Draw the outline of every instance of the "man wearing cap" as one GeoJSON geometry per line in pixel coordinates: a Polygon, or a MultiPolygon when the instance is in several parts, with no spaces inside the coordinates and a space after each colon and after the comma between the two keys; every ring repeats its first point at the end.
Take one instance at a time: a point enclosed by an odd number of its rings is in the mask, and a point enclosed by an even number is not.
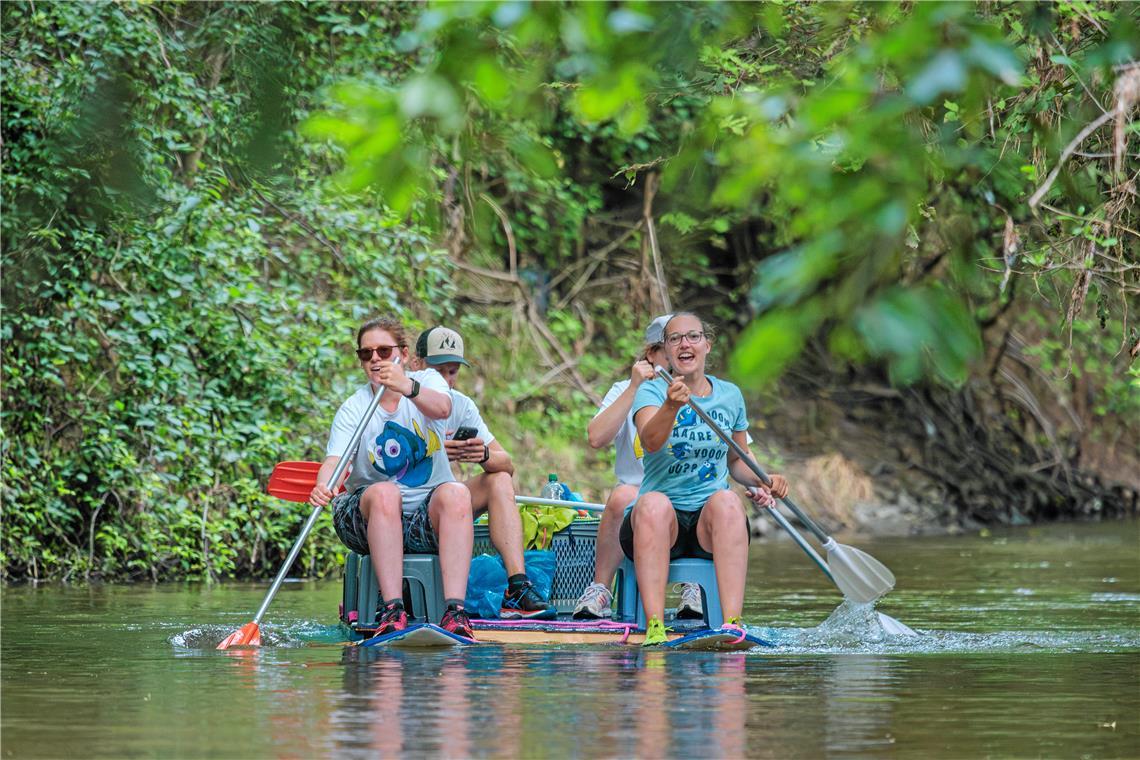
{"type": "MultiPolygon", "coordinates": [[[[619,541],[619,532],[625,508],[635,500],[643,477],[642,450],[631,415],[632,403],[641,383],[655,376],[654,367],[667,360],[664,349],[664,328],[671,315],[663,315],[653,320],[645,331],[645,344],[640,357],[632,366],[629,379],[624,379],[613,384],[587,429],[590,447],[601,449],[613,443],[616,449],[615,472],[618,482],[606,502],[597,537],[594,582],[587,587],[579,599],[573,614],[575,618],[599,618],[612,616],[610,587],[618,566],[624,556],[619,541]]],[[[678,615],[703,615],[699,586],[683,583],[682,600],[678,615]]]]}
{"type": "Polygon", "coordinates": [[[465,483],[470,491],[473,513],[477,515],[487,509],[491,541],[503,560],[508,576],[508,588],[499,614],[506,619],[554,619],[558,611],[543,600],[527,577],[524,566],[522,524],[515,498],[512,476],[514,471],[510,456],[489,431],[472,399],[454,389],[461,366],[470,366],[464,357],[464,342],[458,332],[438,325],[421,333],[417,341],[414,368],[434,368],[451,387],[452,411],[447,421],[445,447],[450,461],[479,465],[484,471],[465,483]],[[472,428],[476,434],[464,440],[455,440],[455,433],[463,428],[472,428]]]}

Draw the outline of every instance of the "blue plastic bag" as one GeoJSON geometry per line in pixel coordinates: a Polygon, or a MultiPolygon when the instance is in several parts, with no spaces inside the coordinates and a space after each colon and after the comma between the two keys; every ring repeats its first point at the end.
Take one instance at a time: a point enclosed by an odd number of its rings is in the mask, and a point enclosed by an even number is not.
{"type": "Polygon", "coordinates": [[[552,586],[557,564],[555,553],[550,550],[529,550],[524,553],[524,561],[527,574],[530,581],[534,583],[537,592],[543,600],[549,601],[552,590],[552,586]]]}
{"type": "MultiPolygon", "coordinates": [[[[472,618],[495,619],[499,617],[504,593],[507,588],[507,573],[500,557],[483,554],[472,559],[465,601],[465,607],[472,618]]],[[[524,553],[524,561],[528,577],[534,584],[536,590],[544,600],[549,600],[557,562],[553,551],[530,550],[524,553]]]]}
{"type": "Polygon", "coordinates": [[[469,615],[476,618],[491,619],[499,617],[503,596],[507,587],[507,575],[501,559],[497,556],[482,554],[472,559],[465,600],[465,607],[469,615]]]}

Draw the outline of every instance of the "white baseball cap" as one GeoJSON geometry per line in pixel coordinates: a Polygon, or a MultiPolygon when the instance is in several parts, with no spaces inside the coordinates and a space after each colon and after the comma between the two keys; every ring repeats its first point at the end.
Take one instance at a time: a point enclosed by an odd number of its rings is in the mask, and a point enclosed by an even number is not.
{"type": "Polygon", "coordinates": [[[425,360],[428,365],[440,365],[455,362],[470,366],[464,358],[464,344],[462,338],[456,331],[440,326],[430,328],[419,335],[416,346],[416,355],[425,360]]]}
{"type": "Polygon", "coordinates": [[[659,344],[664,343],[664,331],[666,326],[673,315],[667,314],[658,317],[653,320],[646,329],[645,334],[645,342],[648,344],[659,344]]]}

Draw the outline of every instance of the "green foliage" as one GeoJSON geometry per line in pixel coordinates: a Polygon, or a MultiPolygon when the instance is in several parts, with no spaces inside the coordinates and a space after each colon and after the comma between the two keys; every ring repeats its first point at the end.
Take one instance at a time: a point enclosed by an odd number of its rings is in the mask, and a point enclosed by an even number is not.
{"type": "MultiPolygon", "coordinates": [[[[894,5],[737,5],[639,4],[629,6],[444,4],[421,16],[408,46],[432,52],[422,74],[391,89],[354,90],[359,106],[338,98],[336,110],[317,118],[325,136],[376,146],[399,160],[456,135],[454,160],[529,162],[485,150],[495,134],[526,124],[528,146],[552,146],[556,162],[579,153],[568,140],[591,139],[593,155],[617,155],[614,146],[642,146],[615,172],[634,182],[644,161],[663,163],[670,208],[660,221],[680,234],[670,266],[679,288],[710,288],[709,259],[692,244],[698,234],[724,249],[726,232],[751,217],[779,221],[761,240],[782,252],[759,261],[750,300],[757,321],[734,364],[749,382],[773,381],[796,358],[807,335],[785,336],[789,328],[836,334],[847,355],[882,357],[896,381],[910,383],[931,375],[953,385],[961,383],[980,356],[980,331],[970,314],[973,298],[991,298],[995,283],[980,276],[972,262],[1002,248],[1007,220],[1026,224],[1025,235],[1044,244],[1026,259],[1038,271],[1077,266],[1072,252],[1046,254],[1056,235],[1050,230],[1067,212],[1031,225],[1027,194],[1045,173],[1041,158],[1056,151],[1061,131],[1041,128],[1042,113],[1079,124],[1095,96],[1084,80],[1098,80],[1101,97],[1109,94],[1116,64],[1129,60],[1140,46],[1134,9],[1122,5],[1093,11],[1082,4],[980,7],[965,3],[920,3],[909,9],[894,5]],[[412,97],[433,107],[403,111],[422,131],[389,128],[370,111],[371,103],[412,97]],[[1041,66],[1043,52],[1063,49],[1057,29],[1089,20],[1098,32],[1091,44],[1076,32],[1079,51],[1057,52],[1041,66]],[[550,113],[572,115],[552,126],[550,113]]],[[[1124,248],[1115,224],[1134,231],[1119,185],[1103,162],[1089,164],[1084,188],[1075,175],[1068,189],[1098,206],[1083,234],[1098,248],[1134,263],[1134,245],[1124,248]]],[[[368,184],[402,207],[410,204],[410,188],[428,185],[423,167],[418,181],[392,181],[393,172],[350,159],[345,170],[357,185],[368,184]]],[[[548,243],[540,255],[554,265],[548,220],[549,194],[541,192],[511,217],[523,240],[548,243]]],[[[550,161],[531,162],[528,169],[549,184],[550,161]]],[[[511,196],[534,188],[512,182],[511,196]]],[[[734,309],[714,309],[730,320],[734,309]]]]}
{"type": "MultiPolygon", "coordinates": [[[[742,383],[771,383],[811,345],[825,346],[840,368],[869,364],[900,385],[933,381],[956,387],[982,373],[982,337],[1036,319],[1034,357],[1052,378],[1080,377],[1097,422],[1135,417],[1139,381],[1120,357],[1134,344],[1137,249],[1134,180],[1137,11],[1129,4],[601,3],[3,3],[2,310],[4,577],[196,577],[273,572],[307,511],[265,497],[260,487],[275,460],[318,456],[334,406],[358,380],[348,348],[356,323],[379,311],[399,309],[412,327],[457,320],[480,367],[474,393],[500,438],[516,443],[523,488],[553,467],[601,489],[607,462],[581,453],[593,394],[625,374],[639,347],[638,327],[662,305],[644,215],[655,218],[664,276],[675,302],[726,329],[716,354],[742,383]]],[[[304,557],[313,573],[331,569],[342,549],[325,525],[304,557]]]]}
{"type": "MultiPolygon", "coordinates": [[[[4,4],[4,262],[3,569],[6,576],[198,577],[267,572],[282,559],[308,511],[266,497],[260,484],[278,459],[317,456],[336,402],[357,380],[349,351],[356,324],[377,311],[402,310],[412,325],[445,315],[451,292],[448,262],[416,224],[400,224],[364,199],[328,195],[307,177],[326,156],[271,130],[271,139],[284,144],[259,180],[250,147],[267,115],[255,84],[259,67],[277,60],[288,122],[303,117],[307,92],[289,89],[303,83],[317,90],[339,42],[386,29],[385,10],[327,4],[321,28],[304,33],[298,6],[129,6],[4,4]],[[279,57],[288,46],[300,46],[299,56],[279,57]],[[303,167],[284,181],[292,163],[303,167]],[[112,97],[106,111],[96,101],[112,97]]],[[[332,569],[341,550],[331,530],[324,530],[312,562],[317,572],[332,569]]],[[[380,44],[358,50],[378,63],[396,56],[380,44]]]]}

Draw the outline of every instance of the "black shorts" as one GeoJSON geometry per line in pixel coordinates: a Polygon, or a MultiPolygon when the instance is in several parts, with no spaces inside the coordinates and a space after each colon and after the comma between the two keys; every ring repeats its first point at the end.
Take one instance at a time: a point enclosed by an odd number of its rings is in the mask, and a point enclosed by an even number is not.
{"type": "MultiPolygon", "coordinates": [[[[712,554],[704,550],[700,545],[697,534],[698,522],[704,506],[694,511],[674,510],[678,525],[678,535],[670,551],[670,560],[687,557],[713,560],[712,554]]],[[[625,555],[632,561],[634,557],[634,533],[632,523],[632,508],[625,516],[621,525],[619,535],[621,547],[625,555]]],[[[751,540],[751,532],[746,519],[745,523],[749,544],[751,540]]]]}

